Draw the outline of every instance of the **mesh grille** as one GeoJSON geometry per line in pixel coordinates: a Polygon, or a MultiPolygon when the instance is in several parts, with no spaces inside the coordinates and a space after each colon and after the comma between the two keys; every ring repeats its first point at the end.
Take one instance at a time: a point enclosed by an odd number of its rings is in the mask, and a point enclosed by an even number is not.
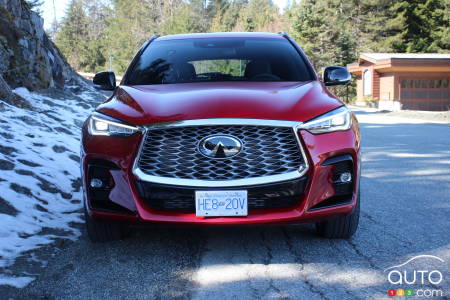
{"type": "Polygon", "coordinates": [[[251,178],[282,174],[297,170],[304,162],[294,134],[291,128],[283,127],[228,125],[220,125],[216,126],[175,127],[148,130],[138,163],[139,168],[146,174],[154,176],[185,179],[210,180],[230,180],[251,178]],[[242,141],[243,145],[242,151],[233,157],[221,159],[209,158],[202,155],[197,148],[199,143],[203,138],[216,134],[231,135],[242,141]]]}

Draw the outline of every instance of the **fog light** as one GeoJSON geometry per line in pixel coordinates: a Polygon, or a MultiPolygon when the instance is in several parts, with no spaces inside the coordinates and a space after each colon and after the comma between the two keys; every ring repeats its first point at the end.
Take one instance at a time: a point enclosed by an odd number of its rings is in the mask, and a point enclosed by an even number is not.
{"type": "Polygon", "coordinates": [[[341,174],[340,173],[339,180],[339,181],[343,183],[347,183],[351,182],[352,178],[352,176],[350,172],[345,172],[341,174]]]}
{"type": "Polygon", "coordinates": [[[103,186],[103,184],[102,180],[101,180],[97,178],[93,178],[90,182],[90,186],[93,188],[99,188],[103,186]]]}

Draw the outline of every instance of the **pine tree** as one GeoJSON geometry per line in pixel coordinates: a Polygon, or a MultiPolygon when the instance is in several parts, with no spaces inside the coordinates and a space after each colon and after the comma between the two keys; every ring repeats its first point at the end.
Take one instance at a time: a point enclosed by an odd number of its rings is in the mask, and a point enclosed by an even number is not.
{"type": "MultiPolygon", "coordinates": [[[[240,31],[288,31],[301,45],[318,70],[327,65],[336,64],[343,65],[355,61],[360,52],[450,52],[450,0],[308,0],[296,1],[281,17],[278,7],[269,0],[93,0],[71,0],[61,26],[56,35],[56,43],[72,65],[77,69],[87,71],[97,71],[108,67],[109,57],[113,57],[113,69],[120,74],[124,71],[137,49],[153,34],[171,34],[195,32],[240,31]]],[[[40,2],[34,0],[28,2],[40,2]]]]}
{"type": "Polygon", "coordinates": [[[225,0],[209,0],[206,9],[208,16],[208,17],[211,21],[216,15],[221,14],[229,7],[230,3],[229,1],[225,0]]]}
{"type": "Polygon", "coordinates": [[[355,60],[357,44],[347,17],[352,10],[347,1],[341,0],[328,1],[324,0],[305,0],[298,4],[294,4],[288,12],[291,25],[290,33],[299,43],[317,69],[319,70],[325,66],[333,64],[344,65],[355,60]]]}
{"type": "Polygon", "coordinates": [[[43,0],[25,0],[25,3],[33,10],[40,14],[42,13],[41,9],[40,9],[43,4],[43,0]]]}
{"type": "Polygon", "coordinates": [[[235,31],[276,31],[278,26],[280,23],[279,17],[278,7],[273,4],[271,0],[250,0],[243,8],[240,13],[238,21],[235,27],[235,31]]]}
{"type": "Polygon", "coordinates": [[[170,8],[165,8],[165,13],[162,17],[163,21],[160,31],[161,34],[193,33],[198,32],[204,32],[208,30],[209,22],[207,17],[206,4],[203,0],[193,0],[189,2],[179,1],[179,4],[173,9],[171,9],[171,14],[167,13],[170,8]]]}
{"type": "Polygon", "coordinates": [[[90,58],[87,54],[87,43],[85,37],[87,36],[88,32],[87,26],[88,22],[83,6],[82,0],[71,0],[65,15],[62,21],[62,26],[56,36],[56,44],[65,56],[71,66],[78,70],[82,69],[87,65],[90,58]]]}
{"type": "Polygon", "coordinates": [[[114,0],[113,5],[113,14],[106,21],[105,37],[103,41],[105,46],[105,56],[112,59],[112,69],[120,74],[124,72],[133,56],[139,48],[157,29],[156,23],[153,22],[152,13],[153,7],[148,7],[149,3],[138,0],[114,0]]]}
{"type": "MultiPolygon", "coordinates": [[[[230,8],[230,2],[223,0],[211,0],[208,5],[207,9],[209,18],[210,18],[211,22],[209,27],[209,31],[212,32],[221,32],[227,31],[231,30],[227,28],[227,24],[224,23],[224,15],[230,8]]],[[[234,22],[233,27],[230,28],[233,28],[235,24],[234,22]]]]}
{"type": "Polygon", "coordinates": [[[433,29],[431,34],[432,38],[432,42],[427,49],[431,52],[435,52],[450,53],[450,0],[442,0],[440,5],[433,11],[433,15],[432,17],[433,23],[432,27],[433,29]]]}
{"type": "Polygon", "coordinates": [[[227,32],[232,31],[235,29],[241,12],[247,3],[247,0],[235,0],[233,1],[226,1],[222,7],[217,10],[215,14],[212,18],[211,25],[209,31],[214,32],[227,32]]]}
{"type": "Polygon", "coordinates": [[[388,21],[386,25],[386,29],[389,35],[386,40],[386,46],[394,52],[427,52],[444,51],[449,49],[449,29],[450,24],[448,11],[450,7],[448,0],[407,0],[403,1],[396,1],[389,9],[389,13],[392,17],[388,21]]]}

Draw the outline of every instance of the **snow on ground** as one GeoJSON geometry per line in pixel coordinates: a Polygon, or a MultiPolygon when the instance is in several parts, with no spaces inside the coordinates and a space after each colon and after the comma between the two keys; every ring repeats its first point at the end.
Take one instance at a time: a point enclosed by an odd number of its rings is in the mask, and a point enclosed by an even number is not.
{"type": "Polygon", "coordinates": [[[34,279],[29,276],[12,276],[8,269],[16,259],[28,251],[53,242],[56,238],[76,239],[81,233],[71,225],[82,221],[79,211],[82,205],[82,197],[79,176],[80,127],[94,107],[95,100],[98,100],[98,94],[89,90],[79,95],[57,92],[58,99],[30,92],[24,88],[19,88],[13,91],[26,99],[35,109],[34,111],[24,110],[8,104],[0,99],[0,283],[22,288],[34,279]]]}

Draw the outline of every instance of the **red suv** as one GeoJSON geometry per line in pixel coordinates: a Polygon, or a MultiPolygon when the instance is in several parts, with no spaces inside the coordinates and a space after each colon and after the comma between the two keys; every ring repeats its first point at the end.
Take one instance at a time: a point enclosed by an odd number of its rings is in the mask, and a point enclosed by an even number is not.
{"type": "Polygon", "coordinates": [[[97,73],[93,81],[96,88],[114,91],[112,96],[97,108],[83,126],[81,156],[85,211],[87,230],[92,241],[104,241],[121,238],[132,224],[168,223],[203,225],[280,224],[314,222],[320,235],[333,238],[349,238],[356,231],[359,217],[360,135],[356,118],[343,103],[327,90],[326,86],[347,84],[351,77],[346,68],[335,66],[326,67],[322,82],[299,46],[287,34],[253,33],[210,33],[153,37],[141,47],[128,68],[120,85],[116,87],[115,74],[110,71],[97,73]]]}

